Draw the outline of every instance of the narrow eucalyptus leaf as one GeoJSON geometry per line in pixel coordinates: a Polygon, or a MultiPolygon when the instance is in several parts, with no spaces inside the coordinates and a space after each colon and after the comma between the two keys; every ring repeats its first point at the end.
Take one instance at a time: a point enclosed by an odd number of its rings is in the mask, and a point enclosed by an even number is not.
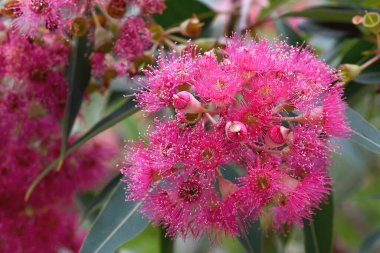
{"type": "Polygon", "coordinates": [[[304,220],[304,229],[303,227],[304,235],[304,239],[305,253],[329,253],[332,251],[333,221],[334,208],[333,203],[333,198],[332,194],[330,194],[326,203],[324,203],[320,206],[320,210],[317,210],[313,216],[311,221],[307,220],[304,220]]]}
{"type": "Polygon", "coordinates": [[[92,226],[81,248],[80,253],[109,253],[113,252],[124,243],[132,239],[145,230],[149,223],[150,222],[137,211],[141,205],[141,202],[126,202],[125,199],[124,183],[120,182],[111,194],[92,226]]]}

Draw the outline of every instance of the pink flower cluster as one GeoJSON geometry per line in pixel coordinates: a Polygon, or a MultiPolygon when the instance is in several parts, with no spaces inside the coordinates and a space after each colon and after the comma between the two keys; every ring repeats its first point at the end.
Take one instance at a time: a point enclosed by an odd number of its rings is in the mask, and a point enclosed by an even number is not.
{"type": "Polygon", "coordinates": [[[134,201],[142,201],[141,211],[156,224],[163,225],[169,236],[198,237],[205,235],[215,238],[222,234],[238,236],[246,229],[249,222],[260,219],[277,231],[283,231],[294,224],[302,227],[303,219],[309,219],[332,189],[332,181],[328,174],[331,153],[335,147],[332,137],[347,137],[350,132],[344,112],[346,105],[342,98],[342,90],[337,73],[315,57],[308,48],[287,46],[286,42],[262,40],[258,41],[234,36],[228,40],[226,47],[199,54],[195,47],[178,55],[174,53],[159,58],[157,66],[144,71],[145,77],[140,80],[141,88],[135,95],[140,108],[149,113],[158,112],[169,115],[174,108],[175,116],[158,117],[144,139],[126,146],[125,165],[122,171],[127,187],[127,199],[134,201]]]}
{"type": "Polygon", "coordinates": [[[51,32],[56,32],[60,34],[70,32],[75,18],[85,15],[85,13],[94,6],[97,6],[102,9],[106,6],[111,6],[111,8],[124,9],[128,5],[135,5],[140,9],[141,14],[149,16],[158,13],[162,13],[165,8],[164,0],[97,0],[93,1],[63,0],[15,0],[17,1],[12,1],[7,5],[7,9],[15,19],[13,25],[16,30],[26,35],[34,37],[41,33],[41,30],[45,29],[51,32]]]}
{"type": "MultiPolygon", "coordinates": [[[[0,158],[0,252],[7,252],[18,253],[28,252],[32,253],[75,252],[79,250],[84,234],[79,227],[78,221],[78,211],[74,201],[77,193],[87,191],[102,182],[108,174],[108,162],[115,154],[116,146],[107,144],[102,140],[95,140],[79,149],[76,153],[66,158],[60,172],[54,171],[47,176],[37,187],[28,202],[23,201],[26,191],[36,177],[51,163],[60,155],[62,133],[61,122],[66,102],[67,92],[67,86],[64,76],[68,62],[70,47],[57,36],[47,34],[35,40],[25,38],[25,37],[4,29],[5,37],[0,43],[0,56],[2,63],[0,70],[0,77],[3,83],[0,87],[0,137],[1,141],[0,158]]],[[[76,137],[71,137],[70,142],[74,141],[76,137]]]]}
{"type": "Polygon", "coordinates": [[[134,74],[138,68],[133,62],[141,58],[146,50],[150,49],[153,43],[152,34],[148,28],[151,15],[164,12],[165,5],[163,0],[151,0],[147,1],[133,0],[100,0],[92,1],[62,0],[18,0],[7,3],[4,12],[8,17],[12,18],[11,26],[14,31],[25,36],[33,39],[48,34],[53,34],[68,40],[72,35],[77,37],[84,36],[88,32],[94,46],[94,52],[91,56],[93,68],[92,74],[96,77],[106,79],[107,82],[116,76],[122,76],[129,72],[134,74]],[[135,5],[140,11],[139,16],[132,16],[125,18],[128,9],[132,8],[135,5]]]}

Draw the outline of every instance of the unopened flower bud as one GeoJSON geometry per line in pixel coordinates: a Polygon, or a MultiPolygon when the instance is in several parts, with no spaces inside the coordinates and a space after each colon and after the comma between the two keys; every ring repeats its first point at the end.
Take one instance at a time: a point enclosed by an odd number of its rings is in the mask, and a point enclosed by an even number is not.
{"type": "Polygon", "coordinates": [[[247,130],[246,126],[242,123],[238,121],[230,121],[226,123],[225,130],[227,138],[233,142],[245,142],[247,139],[247,130]]]}
{"type": "Polygon", "coordinates": [[[107,13],[113,18],[117,19],[121,19],[124,15],[126,11],[127,4],[125,0],[111,0],[108,5],[107,8],[107,13]]]}
{"type": "Polygon", "coordinates": [[[285,144],[289,135],[290,131],[288,128],[281,126],[275,125],[277,126],[272,126],[268,131],[265,137],[265,143],[268,147],[272,148],[279,147],[285,144]]]}
{"type": "Polygon", "coordinates": [[[104,28],[100,26],[96,26],[95,32],[94,35],[95,38],[94,43],[94,47],[96,51],[100,51],[104,53],[106,53],[110,52],[113,46],[113,38],[112,33],[111,33],[107,30],[104,28]]]}
{"type": "Polygon", "coordinates": [[[352,22],[354,25],[358,25],[362,23],[363,21],[363,17],[358,15],[357,15],[352,18],[352,22]]]}
{"type": "Polygon", "coordinates": [[[17,0],[9,0],[4,4],[4,8],[1,9],[1,13],[0,14],[3,16],[5,16],[13,18],[19,16],[20,11],[19,4],[17,0]]]}
{"type": "Polygon", "coordinates": [[[153,25],[149,25],[148,28],[152,35],[152,40],[156,42],[162,42],[165,38],[165,32],[163,28],[159,25],[155,24],[151,24],[153,25]]]}
{"type": "Polygon", "coordinates": [[[190,93],[186,91],[182,91],[172,96],[174,97],[173,98],[173,106],[179,111],[183,113],[192,113],[190,114],[198,113],[204,111],[202,107],[200,102],[190,93]]]}
{"type": "Polygon", "coordinates": [[[200,23],[199,19],[195,16],[193,17],[188,19],[181,23],[180,28],[180,33],[185,36],[192,37],[197,37],[201,34],[202,30],[203,23],[200,23]]]}
{"type": "Polygon", "coordinates": [[[369,12],[364,15],[362,23],[364,27],[365,27],[374,33],[379,33],[380,31],[380,14],[376,12],[369,12]]]}
{"type": "Polygon", "coordinates": [[[88,29],[88,22],[86,18],[84,17],[79,16],[79,17],[74,18],[71,25],[71,31],[70,31],[73,36],[78,38],[79,37],[83,36],[87,33],[88,29]]]}
{"type": "Polygon", "coordinates": [[[344,82],[348,82],[352,80],[358,76],[361,72],[361,70],[360,66],[353,64],[343,64],[339,66],[338,69],[340,72],[340,79],[344,82]]]}

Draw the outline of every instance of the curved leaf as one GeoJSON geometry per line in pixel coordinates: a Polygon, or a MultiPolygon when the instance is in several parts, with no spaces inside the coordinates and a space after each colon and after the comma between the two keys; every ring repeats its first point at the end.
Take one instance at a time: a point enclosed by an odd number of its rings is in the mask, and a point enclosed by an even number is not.
{"type": "MultiPolygon", "coordinates": [[[[68,148],[64,154],[64,157],[66,157],[72,153],[81,146],[87,142],[87,141],[121,121],[127,118],[132,115],[140,109],[135,107],[135,102],[131,98],[125,102],[125,103],[105,117],[96,124],[85,134],[79,138],[68,148]]],[[[39,174],[29,187],[27,191],[25,196],[25,200],[29,200],[30,196],[40,181],[52,170],[57,167],[59,161],[58,159],[53,162],[39,174]]]]}
{"type": "Polygon", "coordinates": [[[65,114],[64,123],[64,134],[68,136],[74,124],[75,119],[79,111],[83,98],[84,93],[87,86],[90,80],[91,74],[91,63],[89,57],[89,50],[87,36],[83,36],[75,40],[74,49],[72,52],[68,72],[68,77],[69,91],[65,114]]]}
{"type": "MultiPolygon", "coordinates": [[[[262,247],[262,240],[261,225],[259,220],[255,220],[257,221],[251,222],[249,223],[246,230],[244,232],[238,239],[245,249],[247,253],[261,253],[262,247]]],[[[223,170],[222,171],[223,177],[229,180],[234,183],[238,183],[237,178],[239,177],[238,168],[232,165],[224,165],[222,166],[223,170]]]]}
{"type": "Polygon", "coordinates": [[[356,78],[355,79],[356,82],[364,84],[371,84],[378,85],[380,82],[380,72],[364,72],[361,74],[356,78]]]}
{"type": "MultiPolygon", "coordinates": [[[[350,37],[356,38],[361,36],[361,31],[356,26],[351,23],[328,22],[323,22],[311,20],[307,20],[299,24],[299,29],[304,32],[309,34],[332,38],[338,39],[340,43],[345,42],[343,39],[350,37]]],[[[332,46],[330,49],[334,49],[332,46]]]]}
{"type": "Polygon", "coordinates": [[[114,251],[125,242],[130,240],[143,231],[148,226],[149,221],[138,212],[141,202],[125,202],[125,198],[124,183],[119,183],[111,194],[100,213],[93,224],[81,248],[80,253],[109,253],[114,251]]]}
{"type": "Polygon", "coordinates": [[[320,207],[321,209],[316,212],[312,217],[312,221],[304,220],[304,237],[305,253],[330,253],[332,250],[332,240],[333,232],[332,234],[333,222],[333,215],[334,211],[333,202],[333,197],[330,193],[327,203],[322,204],[320,207]]]}
{"type": "Polygon", "coordinates": [[[98,210],[107,198],[118,184],[122,177],[122,176],[123,175],[119,174],[113,178],[100,192],[92,201],[88,204],[83,212],[82,219],[84,219],[91,214],[96,210],[98,210]]]}
{"type": "Polygon", "coordinates": [[[196,0],[166,0],[165,3],[167,7],[162,15],[155,15],[155,19],[157,23],[166,28],[173,26],[178,26],[182,22],[196,14],[199,19],[203,22],[206,23],[210,22],[212,18],[217,14],[206,5],[196,0]]]}
{"type": "Polygon", "coordinates": [[[64,116],[63,123],[63,131],[61,151],[59,159],[60,160],[59,164],[61,165],[63,161],[67,146],[67,142],[74,124],[76,118],[81,106],[84,94],[90,80],[91,74],[91,63],[89,57],[89,50],[87,36],[83,36],[76,39],[75,38],[72,52],[70,58],[70,62],[67,74],[67,80],[69,85],[68,94],[64,116]]]}
{"type": "Polygon", "coordinates": [[[351,140],[361,145],[367,149],[373,152],[380,154],[380,131],[373,126],[367,121],[359,114],[350,108],[347,108],[347,116],[350,122],[350,126],[352,130],[353,136],[352,134],[351,140]]]}
{"type": "Polygon", "coordinates": [[[354,81],[355,81],[362,84],[369,84],[378,85],[380,82],[380,70],[379,72],[380,67],[380,63],[378,62],[376,62],[362,72],[360,75],[356,77],[354,81]]]}
{"type": "Polygon", "coordinates": [[[285,20],[276,20],[275,23],[277,31],[277,33],[287,38],[287,43],[294,46],[299,45],[300,45],[305,42],[304,41],[296,31],[291,27],[289,25],[285,20]]]}
{"type": "Polygon", "coordinates": [[[358,253],[368,253],[372,251],[375,247],[380,245],[380,229],[375,231],[366,238],[360,247],[358,251],[358,253]]]}
{"type": "Polygon", "coordinates": [[[352,18],[356,15],[364,14],[364,10],[350,8],[330,6],[316,6],[300,11],[288,12],[281,17],[303,17],[312,19],[318,21],[327,22],[348,23],[352,23],[352,18]]]}
{"type": "Polygon", "coordinates": [[[243,235],[238,238],[240,242],[243,246],[245,249],[247,253],[261,253],[262,241],[262,237],[260,221],[256,220],[257,221],[252,222],[248,225],[247,229],[243,235]]]}
{"type": "Polygon", "coordinates": [[[170,238],[165,235],[166,233],[165,229],[161,228],[160,231],[160,235],[161,251],[159,252],[164,253],[173,253],[174,251],[174,239],[170,238]]]}

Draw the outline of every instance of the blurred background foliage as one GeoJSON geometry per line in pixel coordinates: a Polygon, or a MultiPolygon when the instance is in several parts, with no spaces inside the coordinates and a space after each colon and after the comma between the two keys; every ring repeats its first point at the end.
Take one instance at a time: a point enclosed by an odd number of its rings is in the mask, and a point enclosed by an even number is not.
{"type": "MultiPolygon", "coordinates": [[[[372,51],[376,49],[376,38],[368,30],[352,23],[352,17],[365,14],[366,11],[380,12],[380,0],[341,0],[329,1],[309,0],[305,1],[281,0],[243,0],[239,1],[225,0],[166,0],[167,9],[162,16],[154,17],[158,24],[165,28],[173,27],[195,14],[205,24],[200,37],[194,40],[198,44],[212,44],[223,43],[225,34],[229,35],[234,31],[241,33],[248,31],[254,35],[285,39],[291,44],[300,45],[304,41],[315,49],[316,54],[330,65],[337,67],[341,64],[361,64],[370,58],[372,51]]],[[[334,189],[333,253],[370,252],[380,252],[380,156],[349,140],[337,140],[341,147],[334,157],[330,172],[335,182],[334,189]]],[[[350,107],[357,111],[376,128],[380,129],[380,62],[370,66],[352,81],[346,84],[346,97],[350,107]]],[[[103,115],[113,111],[125,101],[124,95],[131,93],[136,85],[131,79],[114,79],[111,84],[111,90],[104,94],[93,93],[91,101],[83,106],[82,113],[85,117],[83,128],[88,128],[100,120],[103,115]]],[[[159,253],[169,253],[171,245],[161,245],[165,240],[160,229],[149,225],[141,234],[121,246],[117,253],[159,253]]],[[[292,234],[285,237],[262,231],[263,235],[261,253],[284,252],[292,253],[305,252],[302,229],[294,229],[292,234]]],[[[223,252],[245,252],[238,239],[225,238],[222,244],[210,247],[208,240],[193,241],[189,239],[185,241],[179,239],[174,242],[174,252],[182,253],[223,252]]],[[[115,128],[121,140],[133,140],[146,130],[153,118],[143,117],[142,112],[137,112],[127,119],[120,122],[115,128]]],[[[98,192],[79,197],[87,214],[83,224],[90,226],[111,191],[99,192],[105,196],[99,199],[98,192]]]]}

